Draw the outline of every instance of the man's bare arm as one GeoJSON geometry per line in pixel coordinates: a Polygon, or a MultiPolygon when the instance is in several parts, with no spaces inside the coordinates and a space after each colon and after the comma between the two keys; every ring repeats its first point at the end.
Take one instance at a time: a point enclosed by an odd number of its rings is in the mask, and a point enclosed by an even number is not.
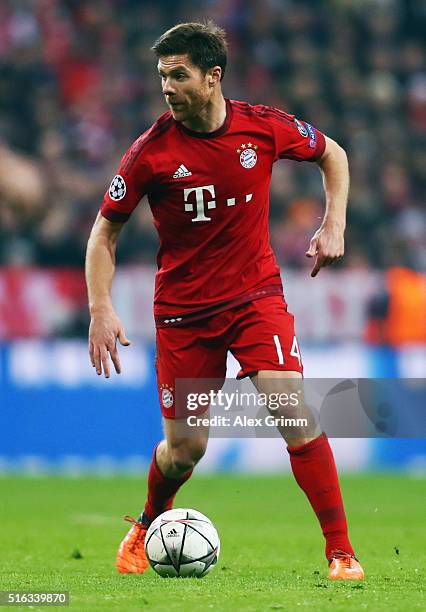
{"type": "Polygon", "coordinates": [[[113,223],[102,217],[99,213],[93,226],[87,247],[86,258],[86,279],[91,319],[89,331],[89,348],[90,360],[98,375],[102,375],[102,369],[106,378],[110,377],[109,358],[109,353],[117,373],[121,373],[121,366],[116,345],[117,338],[123,346],[127,346],[131,343],[127,339],[122,325],[114,311],[111,300],[111,289],[115,266],[115,255],[117,239],[122,226],[122,223],[113,223]]]}
{"type": "Polygon", "coordinates": [[[326,199],[326,208],[322,224],[311,240],[309,250],[305,253],[309,257],[317,257],[310,276],[315,277],[321,268],[333,263],[344,255],[344,232],[346,224],[346,214],[349,186],[349,174],[347,157],[345,151],[334,141],[326,136],[326,147],[324,153],[318,163],[323,178],[323,182],[326,199]]]}

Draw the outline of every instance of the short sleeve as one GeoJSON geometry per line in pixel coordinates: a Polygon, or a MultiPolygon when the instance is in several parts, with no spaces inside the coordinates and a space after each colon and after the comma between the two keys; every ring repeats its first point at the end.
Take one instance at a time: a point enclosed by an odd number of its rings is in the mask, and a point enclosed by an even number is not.
{"type": "Polygon", "coordinates": [[[139,138],[128,150],[122,159],[119,167],[104,197],[100,210],[101,214],[106,218],[112,222],[126,222],[144,195],[148,193],[150,184],[152,180],[152,169],[147,156],[144,151],[139,138]]]}
{"type": "Polygon", "coordinates": [[[273,109],[269,116],[273,128],[275,141],[275,160],[280,159],[289,159],[297,161],[316,161],[323,155],[325,148],[325,136],[318,130],[310,124],[304,121],[299,120],[293,116],[277,109],[273,109]]]}

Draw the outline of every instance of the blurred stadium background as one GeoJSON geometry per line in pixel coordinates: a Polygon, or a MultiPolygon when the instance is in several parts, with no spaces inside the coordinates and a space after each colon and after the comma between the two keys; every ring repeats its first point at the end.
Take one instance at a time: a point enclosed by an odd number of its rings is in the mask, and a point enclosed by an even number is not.
{"type": "MultiPolygon", "coordinates": [[[[212,18],[227,29],[230,44],[229,63],[223,91],[228,97],[281,107],[314,124],[345,147],[349,156],[352,180],[348,220],[346,257],[340,265],[312,280],[304,253],[323,210],[320,174],[311,164],[276,163],[271,194],[271,229],[273,245],[281,265],[287,300],[295,316],[307,377],[424,377],[426,372],[426,215],[424,205],[425,184],[426,80],[424,46],[425,5],[417,0],[183,0],[178,2],[169,0],[1,0],[0,13],[0,472],[109,473],[144,469],[161,431],[154,373],[154,329],[151,309],[157,240],[146,202],[140,204],[120,239],[113,301],[132,341],[132,347],[121,351],[124,373],[107,381],[95,377],[85,350],[88,319],[83,271],[85,246],[96,212],[120,158],[131,142],[165,110],[150,45],[160,33],[177,22],[212,18]]],[[[342,469],[402,468],[422,472],[426,470],[425,440],[334,440],[337,461],[342,469]]],[[[212,440],[201,470],[280,470],[289,467],[280,440],[212,440]]],[[[236,365],[230,360],[230,375],[236,365]]]]}

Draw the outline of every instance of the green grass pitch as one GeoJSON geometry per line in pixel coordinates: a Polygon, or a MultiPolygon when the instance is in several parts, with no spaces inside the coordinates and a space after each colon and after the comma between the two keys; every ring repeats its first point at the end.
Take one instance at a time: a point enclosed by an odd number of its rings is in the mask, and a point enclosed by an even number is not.
{"type": "MultiPolygon", "coordinates": [[[[281,476],[194,476],[178,495],[176,506],[196,508],[213,519],[221,537],[222,551],[217,567],[204,579],[161,579],[150,568],[145,575],[118,575],[114,566],[116,548],[129,526],[119,518],[126,513],[137,515],[144,500],[145,478],[93,478],[71,479],[55,477],[33,479],[16,477],[0,477],[0,527],[1,565],[0,590],[69,590],[72,610],[163,611],[214,610],[218,611],[317,610],[407,610],[426,609],[423,597],[426,550],[424,522],[425,480],[402,475],[347,475],[341,479],[353,543],[368,576],[364,583],[333,583],[326,579],[327,566],[323,554],[323,540],[315,516],[291,476],[287,474],[281,476]]],[[[47,609],[34,606],[33,610],[47,609]]]]}

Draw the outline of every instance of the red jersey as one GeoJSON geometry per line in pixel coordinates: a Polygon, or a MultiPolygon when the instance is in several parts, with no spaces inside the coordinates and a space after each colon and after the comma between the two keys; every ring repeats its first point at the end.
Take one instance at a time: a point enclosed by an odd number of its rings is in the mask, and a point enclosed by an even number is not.
{"type": "Polygon", "coordinates": [[[325,148],[325,137],[312,126],[280,110],[262,105],[252,106],[244,102],[226,100],[227,111],[225,123],[216,131],[207,133],[193,132],[174,119],[169,111],[161,116],[152,127],[137,139],[124,156],[101,206],[101,215],[113,222],[125,222],[146,193],[160,240],[154,300],[154,312],[158,325],[178,324],[269,294],[282,292],[280,273],[269,241],[269,189],[273,163],[278,159],[292,159],[298,161],[314,161],[320,158],[325,148]]]}

